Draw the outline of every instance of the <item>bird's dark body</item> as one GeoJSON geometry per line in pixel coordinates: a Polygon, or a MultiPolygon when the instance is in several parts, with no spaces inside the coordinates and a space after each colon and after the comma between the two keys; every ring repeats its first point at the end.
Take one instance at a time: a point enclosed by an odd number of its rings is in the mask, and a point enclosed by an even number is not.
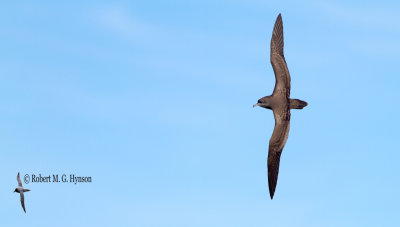
{"type": "Polygon", "coordinates": [[[19,187],[15,188],[14,192],[16,192],[20,194],[20,197],[21,205],[25,213],[26,213],[25,205],[24,200],[24,192],[27,192],[31,190],[29,189],[27,189],[23,188],[22,183],[20,178],[20,174],[18,171],[17,178],[18,186],[19,187]]]}
{"type": "Polygon", "coordinates": [[[272,200],[276,187],[278,177],[281,153],[288,137],[290,125],[290,120],[291,116],[290,109],[302,109],[307,106],[307,102],[297,99],[290,99],[290,91],[291,87],[290,82],[290,76],[284,56],[283,49],[284,45],[283,34],[283,26],[281,14],[279,14],[275,23],[271,40],[271,62],[275,75],[276,81],[274,90],[272,95],[264,97],[258,100],[258,103],[254,105],[269,109],[273,111],[275,120],[275,127],[269,143],[268,162],[268,181],[270,196],[272,200]]]}

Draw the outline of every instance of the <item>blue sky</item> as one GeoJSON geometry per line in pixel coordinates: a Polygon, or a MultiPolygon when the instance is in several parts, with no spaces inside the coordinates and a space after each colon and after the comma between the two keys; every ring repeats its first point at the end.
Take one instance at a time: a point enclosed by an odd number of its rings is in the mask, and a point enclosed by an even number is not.
{"type": "Polygon", "coordinates": [[[400,195],[398,137],[399,93],[400,5],[397,1],[262,1],[257,0],[219,1],[106,1],[66,2],[40,1],[20,3],[6,2],[0,8],[0,143],[1,199],[2,226],[14,226],[258,226],[398,226],[400,195]],[[275,123],[271,111],[251,106],[260,98],[273,92],[274,76],[269,60],[269,41],[277,13],[283,13],[286,58],[292,78],[292,97],[306,100],[310,105],[302,111],[292,110],[291,132],[282,156],[280,174],[274,200],[269,200],[267,182],[267,163],[268,141],[275,123]],[[30,183],[24,185],[32,191],[25,194],[27,214],[22,213],[18,195],[11,193],[17,185],[16,173],[27,174],[74,174],[92,177],[93,182],[85,184],[30,183]]]}

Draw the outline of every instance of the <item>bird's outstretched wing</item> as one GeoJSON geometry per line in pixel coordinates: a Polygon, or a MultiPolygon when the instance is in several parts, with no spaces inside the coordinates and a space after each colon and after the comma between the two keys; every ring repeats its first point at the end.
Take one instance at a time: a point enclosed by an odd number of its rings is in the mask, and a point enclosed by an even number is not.
{"type": "Polygon", "coordinates": [[[284,46],[283,25],[281,14],[279,14],[277,18],[275,23],[271,40],[271,53],[270,58],[273,69],[275,74],[276,82],[273,94],[276,95],[286,95],[289,99],[290,93],[290,76],[284,56],[283,50],[284,46]]]}
{"type": "Polygon", "coordinates": [[[270,196],[272,200],[273,198],[277,183],[280,163],[280,158],[283,148],[286,143],[289,134],[290,122],[290,111],[287,107],[282,109],[277,109],[273,110],[275,119],[275,125],[274,130],[269,143],[268,164],[268,181],[270,196]]]}
{"type": "Polygon", "coordinates": [[[20,198],[22,207],[25,213],[26,213],[24,202],[24,193],[22,192],[20,192],[20,198]]]}
{"type": "Polygon", "coordinates": [[[18,186],[21,187],[22,187],[22,183],[20,177],[20,173],[18,172],[17,176],[18,186]]]}

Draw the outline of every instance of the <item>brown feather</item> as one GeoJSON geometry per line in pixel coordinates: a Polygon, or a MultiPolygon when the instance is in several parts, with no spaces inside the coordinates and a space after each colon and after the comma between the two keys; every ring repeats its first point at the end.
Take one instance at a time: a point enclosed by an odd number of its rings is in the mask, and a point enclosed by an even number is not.
{"type": "Polygon", "coordinates": [[[275,124],[274,130],[269,143],[268,164],[268,178],[269,190],[271,199],[273,198],[277,183],[279,170],[280,160],[280,156],[288,138],[290,125],[290,111],[287,107],[282,109],[278,109],[274,110],[275,124]]]}
{"type": "Polygon", "coordinates": [[[279,14],[276,20],[271,40],[271,54],[270,58],[273,69],[275,74],[276,82],[274,90],[273,95],[282,94],[289,98],[290,94],[290,74],[285,60],[283,51],[284,47],[283,24],[281,14],[279,14]]]}

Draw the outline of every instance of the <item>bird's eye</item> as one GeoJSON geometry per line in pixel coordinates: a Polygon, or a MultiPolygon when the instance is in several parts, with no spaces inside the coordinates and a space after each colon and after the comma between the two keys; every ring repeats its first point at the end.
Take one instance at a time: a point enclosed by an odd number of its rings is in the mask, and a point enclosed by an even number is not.
{"type": "Polygon", "coordinates": [[[258,103],[261,103],[260,99],[259,101],[258,99],[258,103]]]}

